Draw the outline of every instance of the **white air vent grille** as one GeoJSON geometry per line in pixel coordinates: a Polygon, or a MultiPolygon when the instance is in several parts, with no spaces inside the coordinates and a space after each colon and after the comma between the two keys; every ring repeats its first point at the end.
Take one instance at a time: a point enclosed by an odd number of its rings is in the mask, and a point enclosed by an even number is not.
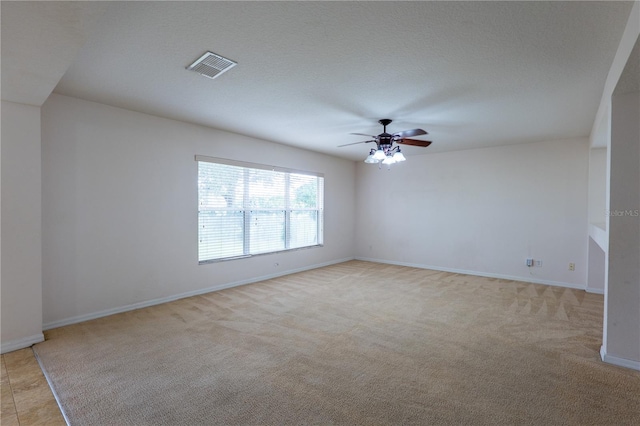
{"type": "Polygon", "coordinates": [[[233,61],[218,55],[211,52],[206,52],[206,53],[189,66],[187,70],[193,71],[212,79],[216,77],[238,64],[233,61]]]}

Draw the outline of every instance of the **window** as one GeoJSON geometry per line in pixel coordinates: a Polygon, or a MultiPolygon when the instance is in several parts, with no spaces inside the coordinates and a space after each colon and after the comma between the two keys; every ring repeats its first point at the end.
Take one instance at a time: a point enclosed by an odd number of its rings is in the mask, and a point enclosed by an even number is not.
{"type": "Polygon", "coordinates": [[[235,258],[313,246],[323,245],[323,215],[324,177],[318,174],[200,156],[196,156],[198,167],[198,233],[199,263],[235,258]]]}

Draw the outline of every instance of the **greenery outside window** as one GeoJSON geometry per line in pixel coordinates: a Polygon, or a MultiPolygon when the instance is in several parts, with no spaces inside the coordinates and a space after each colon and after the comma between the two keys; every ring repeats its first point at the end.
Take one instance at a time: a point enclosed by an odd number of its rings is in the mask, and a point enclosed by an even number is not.
{"type": "Polygon", "coordinates": [[[269,166],[201,156],[196,156],[198,167],[198,256],[201,263],[245,257],[306,247],[323,245],[323,215],[324,179],[321,174],[291,170],[269,166]]]}

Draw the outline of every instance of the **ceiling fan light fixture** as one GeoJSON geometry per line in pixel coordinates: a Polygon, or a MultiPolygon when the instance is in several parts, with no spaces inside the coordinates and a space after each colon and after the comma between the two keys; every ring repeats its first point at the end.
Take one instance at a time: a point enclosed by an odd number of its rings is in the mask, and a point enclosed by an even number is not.
{"type": "MultiPolygon", "coordinates": [[[[424,129],[412,129],[390,134],[386,132],[386,127],[393,121],[389,119],[382,119],[378,121],[383,127],[383,133],[376,136],[371,136],[372,139],[359,142],[345,144],[338,147],[340,147],[364,143],[369,143],[376,142],[377,148],[372,148],[369,153],[364,162],[368,164],[384,164],[388,166],[398,163],[406,161],[405,157],[401,151],[400,147],[394,144],[404,144],[425,147],[429,146],[433,142],[408,138],[415,136],[419,136],[428,134],[424,129]]],[[[350,133],[354,135],[369,136],[369,134],[359,133],[350,133]]]]}
{"type": "Polygon", "coordinates": [[[379,149],[374,153],[373,158],[379,161],[384,160],[387,158],[387,157],[383,150],[381,149],[379,149]]]}
{"type": "Polygon", "coordinates": [[[398,151],[393,154],[393,158],[394,162],[399,162],[406,161],[406,159],[405,157],[399,149],[398,151]]]}
{"type": "Polygon", "coordinates": [[[375,164],[379,162],[379,161],[374,158],[373,155],[369,155],[364,161],[365,163],[370,164],[375,164]]]}

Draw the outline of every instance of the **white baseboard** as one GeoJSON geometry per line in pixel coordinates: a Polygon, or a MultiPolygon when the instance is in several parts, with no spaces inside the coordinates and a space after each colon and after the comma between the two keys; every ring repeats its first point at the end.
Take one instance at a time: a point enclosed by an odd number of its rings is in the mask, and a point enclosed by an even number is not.
{"type": "Polygon", "coordinates": [[[604,346],[601,346],[600,353],[602,361],[606,363],[612,364],[618,366],[632,369],[640,371],[640,361],[636,361],[618,357],[607,354],[604,346]]]}
{"type": "Polygon", "coordinates": [[[221,284],[219,285],[169,296],[136,303],[120,307],[109,309],[50,322],[43,324],[43,330],[47,330],[103,317],[115,314],[165,303],[185,298],[239,286],[258,282],[283,276],[340,263],[355,259],[351,258],[340,259],[323,263],[285,271],[244,280],[221,284]]]}
{"type": "Polygon", "coordinates": [[[476,276],[510,280],[555,286],[583,290],[587,287],[570,283],[545,280],[519,276],[511,276],[507,275],[458,269],[454,268],[446,268],[437,266],[393,261],[360,257],[356,257],[357,260],[388,264],[440,271],[476,276]]]}
{"type": "Polygon", "coordinates": [[[591,293],[597,294],[604,295],[604,289],[599,289],[591,288],[587,287],[585,290],[586,292],[591,293]]]}
{"type": "Polygon", "coordinates": [[[43,333],[38,333],[38,334],[30,336],[1,343],[0,353],[4,354],[5,353],[29,347],[37,343],[44,341],[44,337],[43,333]]]}

